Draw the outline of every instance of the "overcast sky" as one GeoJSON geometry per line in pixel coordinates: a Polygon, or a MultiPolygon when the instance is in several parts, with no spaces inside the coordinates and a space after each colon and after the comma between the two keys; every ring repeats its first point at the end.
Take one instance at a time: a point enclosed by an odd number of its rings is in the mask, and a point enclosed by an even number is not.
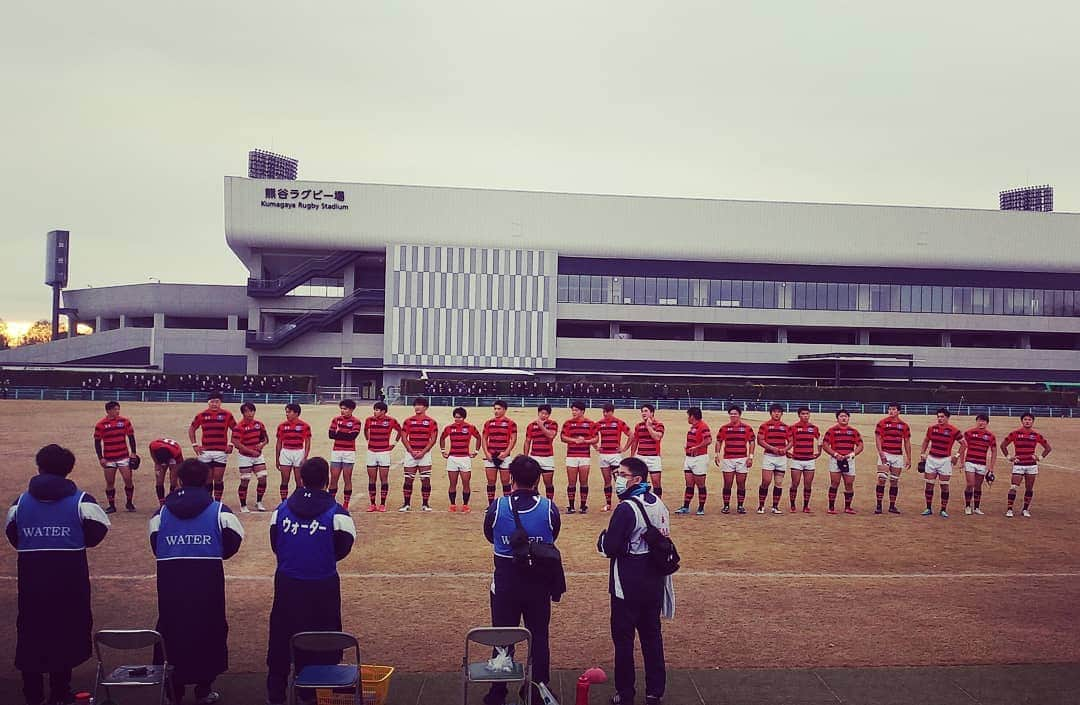
{"type": "Polygon", "coordinates": [[[637,194],[996,208],[999,189],[1028,184],[1053,184],[1057,210],[1080,211],[1080,40],[1080,5],[1075,2],[637,2],[284,2],[238,0],[163,4],[140,2],[43,3],[7,0],[0,44],[0,132],[3,136],[0,208],[7,273],[0,281],[0,319],[46,318],[50,299],[43,281],[44,233],[57,227],[72,231],[71,288],[147,281],[242,283],[247,273],[223,242],[222,176],[246,174],[246,151],[264,147],[299,158],[302,179],[637,194]]]}

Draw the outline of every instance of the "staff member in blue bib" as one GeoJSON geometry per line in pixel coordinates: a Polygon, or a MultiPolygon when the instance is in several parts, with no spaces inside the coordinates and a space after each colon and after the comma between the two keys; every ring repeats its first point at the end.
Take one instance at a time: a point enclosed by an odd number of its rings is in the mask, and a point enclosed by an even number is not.
{"type": "MultiPolygon", "coordinates": [[[[534,569],[515,560],[510,538],[517,528],[514,510],[530,542],[556,543],[561,527],[560,515],[553,502],[539,495],[537,485],[541,476],[541,467],[535,459],[519,454],[508,466],[513,485],[511,494],[500,498],[489,506],[484,519],[484,535],[494,548],[494,571],[490,591],[492,626],[518,626],[522,620],[532,636],[533,681],[548,684],[550,676],[549,627],[552,600],[558,601],[565,590],[565,584],[549,580],[549,576],[538,576],[534,569]]],[[[507,691],[506,683],[494,683],[483,700],[488,705],[503,705],[507,691]]]]}
{"type": "Polygon", "coordinates": [[[226,604],[223,561],[238,553],[244,534],[243,526],[229,508],[214,500],[205,488],[209,474],[208,466],[194,458],[183,462],[177,470],[180,488],[166,497],[165,503],[149,522],[150,546],[157,559],[158,631],[163,635],[169,662],[174,666],[173,678],[174,702],[182,702],[186,684],[195,684],[196,704],[216,703],[220,696],[212,688],[214,679],[228,669],[226,604]]]}
{"type": "Polygon", "coordinates": [[[73,669],[91,656],[91,592],[86,549],[101,544],[110,526],[108,517],[92,496],[79,490],[67,477],[75,465],[75,456],[65,448],[52,444],[41,448],[35,458],[39,474],[31,479],[27,492],[23,493],[9,510],[6,525],[6,536],[18,553],[18,608],[15,665],[22,673],[24,698],[29,705],[40,705],[45,702],[44,674],[49,673],[50,703],[66,703],[73,700],[70,685],[73,669]]]}
{"type": "MultiPolygon", "coordinates": [[[[341,615],[340,584],[336,564],[350,553],[357,533],[352,518],[326,490],[329,478],[329,465],[324,458],[314,457],[305,461],[299,470],[303,485],[272,513],[270,525],[271,547],[277,558],[277,568],[274,578],[274,595],[269,624],[267,695],[268,704],[275,705],[285,702],[290,660],[290,640],[295,633],[306,631],[338,631],[342,629],[341,615]]],[[[306,663],[337,662],[341,654],[323,657],[316,654],[306,656],[306,663]]],[[[306,664],[301,653],[298,668],[306,664]]]]}
{"type": "Polygon", "coordinates": [[[639,458],[626,458],[617,469],[613,485],[621,501],[612,514],[608,527],[599,537],[598,550],[610,559],[609,588],[611,599],[610,627],[614,646],[614,684],[617,692],[610,701],[615,705],[628,705],[634,702],[635,690],[634,649],[635,631],[640,640],[645,672],[646,705],[659,705],[666,688],[666,673],[660,619],[664,607],[668,578],[654,570],[648,557],[649,547],[644,538],[647,527],[643,513],[647,513],[650,524],[667,536],[670,523],[668,509],[652,491],[648,482],[648,467],[639,458]]]}

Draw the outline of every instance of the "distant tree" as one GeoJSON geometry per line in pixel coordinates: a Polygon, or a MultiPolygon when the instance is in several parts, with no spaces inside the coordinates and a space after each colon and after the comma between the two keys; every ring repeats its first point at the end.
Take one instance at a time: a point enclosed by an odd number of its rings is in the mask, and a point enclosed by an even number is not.
{"type": "Polygon", "coordinates": [[[0,350],[8,349],[9,345],[9,337],[6,322],[0,319],[0,350]]]}
{"type": "Polygon", "coordinates": [[[43,319],[34,323],[20,341],[20,345],[30,345],[52,341],[52,327],[50,322],[43,319]]]}

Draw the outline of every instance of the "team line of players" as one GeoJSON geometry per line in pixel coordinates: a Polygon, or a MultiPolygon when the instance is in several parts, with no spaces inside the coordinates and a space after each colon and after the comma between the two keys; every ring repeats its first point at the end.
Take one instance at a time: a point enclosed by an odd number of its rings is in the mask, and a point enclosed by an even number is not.
{"type": "MultiPolygon", "coordinates": [[[[798,422],[788,424],[781,405],[772,405],[768,419],[755,430],[743,420],[740,406],[728,408],[729,422],[712,433],[699,408],[688,408],[684,467],[684,504],[676,513],[689,515],[695,491],[698,499],[696,513],[703,516],[707,499],[706,479],[711,460],[723,472],[723,513],[730,513],[733,488],[737,513],[745,514],[746,482],[759,444],[763,451],[757,513],[764,514],[772,487],[771,513],[780,514],[784,477],[790,469],[789,510],[795,513],[801,485],[803,513],[809,513],[817,458],[823,453],[829,457],[828,513],[837,515],[836,500],[843,485],[844,513],[854,514],[855,458],[864,451],[864,442],[846,410],[836,412],[836,424],[822,433],[806,407],[798,409],[798,422]]],[[[465,408],[453,409],[454,421],[439,432],[438,423],[427,414],[428,400],[419,396],[413,400],[414,414],[399,424],[380,401],[363,423],[355,416],[356,402],[343,399],[327,434],[332,441],[330,492],[335,496],[343,479],[343,506],[348,509],[353,494],[352,473],[361,434],[367,442],[368,512],[386,512],[392,451],[399,442],[405,447],[402,513],[411,510],[415,478],[421,478],[421,511],[430,511],[432,456],[436,443],[447,463],[449,512],[458,512],[458,486],[461,482],[462,513],[470,510],[472,459],[482,454],[488,503],[494,501],[498,481],[504,495],[512,489],[506,464],[518,441],[517,423],[507,416],[507,403],[495,401],[492,416],[480,429],[468,422],[465,408]]],[[[606,512],[612,508],[612,474],[626,454],[638,457],[647,465],[654,491],[662,496],[661,446],[666,430],[649,403],[640,408],[641,421],[632,428],[616,415],[614,405],[604,404],[600,421],[587,419],[585,402],[573,402],[570,417],[561,426],[551,419],[551,406],[539,405],[536,419],[525,427],[523,452],[540,463],[547,497],[554,500],[555,438],[566,445],[567,513],[587,513],[593,448],[598,451],[606,512]]],[[[196,457],[211,468],[208,490],[221,500],[228,454],[237,450],[240,476],[238,495],[241,512],[250,512],[247,503],[250,479],[257,479],[255,509],[263,512],[268,473],[263,451],[270,439],[267,426],[255,418],[256,405],[243,403],[239,422],[223,407],[220,393],[209,394],[206,409],[194,416],[187,434],[196,457]]],[[[942,408],[928,429],[920,450],[919,472],[925,475],[925,516],[932,515],[935,486],[940,487],[940,515],[947,518],[952,468],[963,468],[965,479],[965,514],[981,514],[983,482],[993,482],[999,447],[986,415],[977,415],[975,426],[962,432],[950,423],[950,411],[942,408]]],[[[106,478],[107,513],[115,512],[115,475],[122,474],[129,511],[134,511],[132,468],[139,466],[133,424],[120,414],[119,402],[109,402],[94,432],[95,448],[106,478]]],[[[900,405],[892,403],[874,430],[877,455],[876,514],[881,514],[888,484],[888,513],[898,514],[899,477],[912,466],[911,427],[900,416],[900,405]]],[[[1029,517],[1039,460],[1052,452],[1048,440],[1033,428],[1035,417],[1028,412],[1000,444],[1001,455],[1013,465],[1006,515],[1012,517],[1018,492],[1024,490],[1022,514],[1029,517]]],[[[310,454],[312,433],[297,404],[289,404],[275,434],[280,500],[287,499],[291,478],[300,485],[299,468],[310,454]]],[[[150,443],[158,501],[164,502],[166,476],[175,488],[175,469],[184,457],[180,442],[160,437],[150,443]]]]}

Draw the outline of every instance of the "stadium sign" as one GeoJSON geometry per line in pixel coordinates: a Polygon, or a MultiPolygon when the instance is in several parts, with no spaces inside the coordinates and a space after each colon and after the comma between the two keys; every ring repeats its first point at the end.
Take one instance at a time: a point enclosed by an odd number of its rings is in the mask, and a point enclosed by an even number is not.
{"type": "Polygon", "coordinates": [[[346,211],[350,208],[345,202],[345,192],[341,190],[282,188],[266,187],[260,205],[264,208],[275,208],[283,210],[336,211],[346,211]]]}

